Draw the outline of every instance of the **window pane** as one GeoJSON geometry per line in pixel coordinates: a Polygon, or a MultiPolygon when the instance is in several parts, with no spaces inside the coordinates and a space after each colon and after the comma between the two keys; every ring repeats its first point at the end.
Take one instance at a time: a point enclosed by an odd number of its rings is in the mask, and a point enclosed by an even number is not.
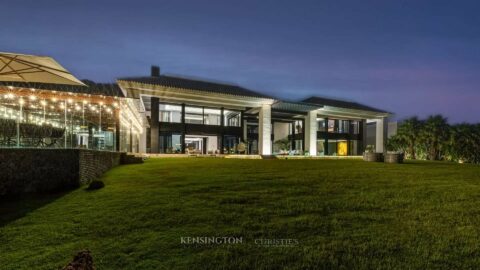
{"type": "Polygon", "coordinates": [[[333,133],[336,131],[335,128],[335,120],[331,119],[329,119],[328,122],[328,132],[333,133]]]}
{"type": "Polygon", "coordinates": [[[159,121],[162,122],[180,123],[181,121],[181,112],[182,108],[178,105],[160,104],[159,107],[160,114],[159,117],[159,121]]]}
{"type": "Polygon", "coordinates": [[[317,119],[318,127],[318,131],[325,132],[326,130],[326,126],[325,119],[317,119]]]}
{"type": "Polygon", "coordinates": [[[295,132],[296,134],[303,133],[303,122],[299,120],[298,120],[296,121],[295,122],[295,132]]]}
{"type": "Polygon", "coordinates": [[[353,134],[359,134],[360,126],[360,122],[358,121],[352,121],[352,127],[353,131],[352,129],[353,134]]]}
{"type": "Polygon", "coordinates": [[[225,126],[229,126],[240,127],[241,125],[241,113],[237,111],[224,110],[224,120],[225,126]]]}
{"type": "Polygon", "coordinates": [[[196,124],[203,124],[203,108],[198,107],[194,107],[186,106],[185,109],[185,123],[196,124]]]}
{"type": "Polygon", "coordinates": [[[204,109],[204,124],[207,125],[219,125],[222,123],[220,122],[221,116],[221,110],[217,109],[206,109],[208,108],[204,109]]]}

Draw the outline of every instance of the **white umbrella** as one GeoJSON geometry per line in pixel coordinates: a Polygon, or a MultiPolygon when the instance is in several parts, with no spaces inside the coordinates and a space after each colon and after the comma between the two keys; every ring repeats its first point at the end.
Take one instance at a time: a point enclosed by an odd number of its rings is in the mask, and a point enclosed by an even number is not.
{"type": "Polygon", "coordinates": [[[17,82],[27,82],[58,84],[77,85],[85,86],[86,85],[76,78],[51,57],[30,55],[0,52],[0,81],[17,82]]]}

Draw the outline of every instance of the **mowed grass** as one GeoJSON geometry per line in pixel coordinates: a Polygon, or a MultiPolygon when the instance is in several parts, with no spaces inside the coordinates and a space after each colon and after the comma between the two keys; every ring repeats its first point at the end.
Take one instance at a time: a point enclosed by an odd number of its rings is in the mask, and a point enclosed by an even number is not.
{"type": "Polygon", "coordinates": [[[105,188],[95,191],[87,191],[83,188],[58,196],[32,198],[0,205],[0,269],[57,269],[67,263],[78,250],[91,249],[97,269],[448,269],[480,268],[480,166],[434,162],[412,162],[396,165],[364,162],[359,160],[244,160],[201,158],[181,159],[150,159],[145,164],[120,166],[107,173],[103,178],[106,184],[105,188]],[[242,237],[244,243],[232,245],[189,245],[180,243],[181,237],[191,237],[228,236],[242,237]],[[265,247],[255,244],[255,239],[298,239],[298,245],[265,247]]]}

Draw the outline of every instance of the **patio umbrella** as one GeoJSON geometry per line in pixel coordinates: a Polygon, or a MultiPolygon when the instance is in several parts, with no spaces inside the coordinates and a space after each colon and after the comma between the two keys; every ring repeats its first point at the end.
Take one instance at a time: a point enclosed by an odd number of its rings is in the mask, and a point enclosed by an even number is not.
{"type": "Polygon", "coordinates": [[[32,82],[41,83],[60,84],[85,86],[86,85],[76,78],[51,57],[30,55],[9,53],[0,52],[0,81],[17,82],[25,82],[27,83],[32,82]]]}

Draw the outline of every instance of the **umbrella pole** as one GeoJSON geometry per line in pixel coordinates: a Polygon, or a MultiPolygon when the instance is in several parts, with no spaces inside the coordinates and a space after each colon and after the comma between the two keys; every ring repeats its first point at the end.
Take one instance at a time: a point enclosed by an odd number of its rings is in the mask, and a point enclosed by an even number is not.
{"type": "Polygon", "coordinates": [[[64,122],[65,132],[64,139],[65,137],[64,142],[64,148],[67,148],[67,103],[65,99],[64,104],[64,122]]]}

